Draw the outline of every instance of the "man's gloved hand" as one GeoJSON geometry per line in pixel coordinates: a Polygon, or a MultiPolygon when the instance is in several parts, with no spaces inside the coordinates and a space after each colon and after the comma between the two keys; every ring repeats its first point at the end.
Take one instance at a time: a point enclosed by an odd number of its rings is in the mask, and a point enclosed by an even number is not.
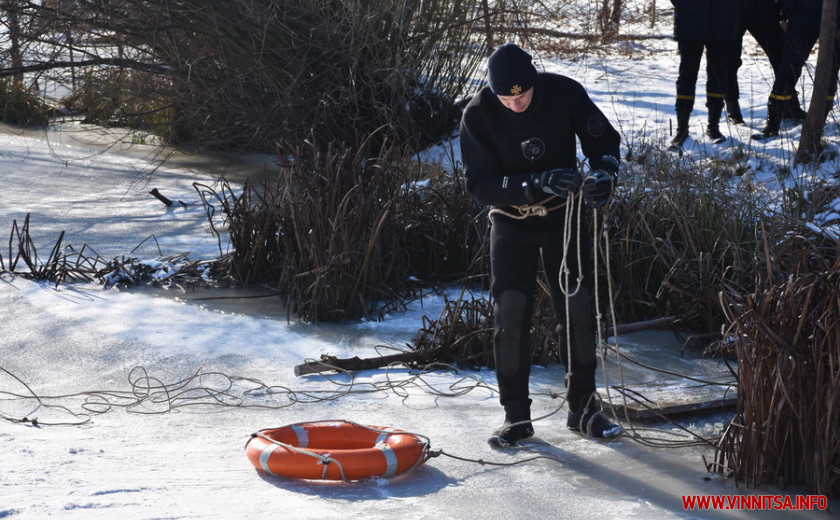
{"type": "Polygon", "coordinates": [[[583,189],[585,196],[591,199],[595,207],[600,207],[604,206],[613,192],[616,181],[615,177],[611,174],[604,170],[595,170],[586,177],[583,183],[583,189]]]}
{"type": "Polygon", "coordinates": [[[575,193],[579,191],[583,182],[583,176],[579,171],[572,169],[559,168],[531,174],[530,179],[531,186],[536,190],[540,190],[546,193],[553,194],[565,199],[569,193],[575,193]]]}

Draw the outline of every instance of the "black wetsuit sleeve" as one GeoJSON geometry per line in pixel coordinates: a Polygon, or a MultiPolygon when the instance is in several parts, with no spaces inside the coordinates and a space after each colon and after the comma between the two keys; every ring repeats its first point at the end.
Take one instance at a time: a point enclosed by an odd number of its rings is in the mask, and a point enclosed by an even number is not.
{"type": "Polygon", "coordinates": [[[575,130],[581,145],[581,150],[588,160],[591,170],[603,170],[615,177],[619,169],[620,153],[620,135],[590,98],[581,85],[578,94],[574,118],[575,130]]]}
{"type": "Polygon", "coordinates": [[[490,124],[481,117],[477,110],[473,111],[467,109],[462,118],[460,129],[460,142],[462,159],[466,171],[467,189],[480,204],[492,206],[501,206],[520,205],[533,203],[538,199],[540,194],[534,192],[529,182],[530,174],[511,174],[504,172],[502,166],[489,134],[490,124]]]}

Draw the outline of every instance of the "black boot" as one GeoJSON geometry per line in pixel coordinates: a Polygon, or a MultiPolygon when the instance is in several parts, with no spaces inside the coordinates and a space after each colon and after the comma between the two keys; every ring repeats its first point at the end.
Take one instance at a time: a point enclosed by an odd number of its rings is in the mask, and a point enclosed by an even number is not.
{"type": "Polygon", "coordinates": [[[567,426],[572,431],[579,432],[586,437],[604,439],[611,439],[616,438],[624,432],[622,427],[609,421],[603,414],[600,407],[597,395],[594,393],[582,399],[578,410],[575,412],[570,411],[568,415],[567,426]]]}
{"type": "Polygon", "coordinates": [[[679,127],[679,125],[675,134],[670,143],[669,150],[676,150],[680,149],[689,136],[689,132],[687,127],[679,127]]]}
{"type": "Polygon", "coordinates": [[[708,122],[706,132],[707,137],[715,144],[719,144],[724,142],[725,138],[719,130],[719,123],[723,107],[723,102],[720,100],[710,100],[708,104],[708,122]]]}
{"type": "Polygon", "coordinates": [[[528,439],[534,435],[533,425],[530,421],[530,399],[526,402],[513,402],[505,404],[505,420],[502,426],[498,429],[489,437],[487,442],[492,446],[506,448],[516,446],[522,440],[528,439]]]}
{"type": "Polygon", "coordinates": [[[783,102],[774,98],[770,98],[767,105],[768,111],[766,124],[760,133],[755,134],[750,137],[755,140],[764,140],[779,135],[780,126],[782,117],[783,102]]]}
{"type": "Polygon", "coordinates": [[[693,101],[690,102],[685,100],[679,99],[676,104],[677,130],[670,143],[669,150],[679,150],[682,146],[689,136],[689,123],[690,115],[693,109],[693,101]]]}
{"type": "Polygon", "coordinates": [[[795,92],[791,98],[784,101],[781,115],[781,119],[794,121],[800,123],[805,120],[806,114],[802,107],[798,97],[798,92],[795,92]]]}
{"type": "Polygon", "coordinates": [[[736,97],[735,99],[726,99],[726,103],[727,119],[730,123],[737,125],[745,124],[739,103],[739,101],[736,97]]]}

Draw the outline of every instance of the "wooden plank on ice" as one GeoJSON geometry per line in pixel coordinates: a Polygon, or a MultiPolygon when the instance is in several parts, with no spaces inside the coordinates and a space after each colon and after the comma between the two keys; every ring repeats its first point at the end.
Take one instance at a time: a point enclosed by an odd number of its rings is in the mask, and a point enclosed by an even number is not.
{"type": "Polygon", "coordinates": [[[611,403],[616,416],[634,419],[642,419],[718,409],[727,409],[735,406],[737,394],[735,383],[713,384],[703,383],[687,380],[674,380],[672,381],[660,381],[609,387],[609,399],[605,388],[598,389],[606,408],[611,403]]]}

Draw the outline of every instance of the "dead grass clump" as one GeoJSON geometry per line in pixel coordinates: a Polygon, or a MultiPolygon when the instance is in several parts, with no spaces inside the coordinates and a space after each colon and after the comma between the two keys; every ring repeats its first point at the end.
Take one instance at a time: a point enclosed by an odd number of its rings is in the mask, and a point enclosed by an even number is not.
{"type": "Polygon", "coordinates": [[[481,211],[464,189],[460,174],[422,180],[410,174],[422,173],[422,169],[410,169],[394,148],[377,157],[333,142],[324,148],[313,138],[301,144],[281,143],[277,155],[290,161],[271,179],[267,176],[262,185],[247,184],[238,196],[227,185],[220,193],[198,185],[214,229],[220,228],[215,216],[222,214],[234,248],[228,264],[232,278],[247,284],[267,284],[286,296],[290,311],[305,321],[340,321],[365,317],[377,320],[383,313],[399,307],[420,286],[476,276],[481,272],[486,231],[475,217],[481,211]]]}
{"type": "Polygon", "coordinates": [[[673,155],[650,151],[641,164],[630,164],[637,171],[622,177],[621,195],[614,200],[608,219],[613,288],[617,317],[624,322],[644,320],[665,316],[679,316],[683,326],[705,333],[719,331],[725,319],[718,303],[718,293],[724,285],[752,288],[756,261],[757,234],[756,223],[763,219],[772,220],[759,194],[729,189],[726,170],[701,162],[684,161],[673,155]]]}
{"type": "Polygon", "coordinates": [[[465,290],[453,301],[445,298],[445,304],[438,320],[433,320],[425,316],[412,346],[413,350],[424,352],[434,352],[436,361],[474,368],[493,367],[493,345],[492,304],[487,298],[477,296],[465,290]]]}
{"type": "Polygon", "coordinates": [[[9,124],[27,126],[44,126],[54,114],[54,109],[46,104],[38,95],[27,90],[21,83],[0,78],[0,121],[9,124]]]}
{"type": "Polygon", "coordinates": [[[64,231],[60,234],[46,259],[42,259],[30,231],[30,217],[28,213],[20,226],[15,219],[9,238],[6,260],[0,252],[0,273],[7,273],[28,279],[58,284],[77,282],[97,282],[107,287],[114,286],[150,285],[160,287],[205,285],[210,286],[218,285],[218,280],[224,279],[224,272],[218,267],[222,262],[214,260],[192,261],[184,254],[161,256],[155,259],[143,261],[130,257],[123,256],[111,259],[105,259],[86,245],[77,251],[70,244],[64,245],[64,231]]]}
{"type": "Polygon", "coordinates": [[[171,104],[171,86],[157,75],[144,71],[134,71],[114,69],[107,69],[95,72],[91,71],[78,81],[76,89],[61,101],[69,113],[83,115],[82,122],[110,127],[118,126],[149,131],[163,138],[169,142],[177,142],[180,138],[172,133],[176,131],[175,122],[176,113],[171,104]]]}
{"type": "MultiPolygon", "coordinates": [[[[436,320],[423,316],[423,323],[411,346],[413,350],[434,354],[434,360],[442,362],[475,369],[495,366],[493,350],[494,322],[494,304],[492,299],[464,289],[456,300],[445,299],[444,308],[436,320]]],[[[560,362],[557,344],[556,322],[550,303],[550,299],[546,290],[539,290],[536,298],[531,330],[531,364],[546,365],[551,362],[560,362]]]]}
{"type": "Polygon", "coordinates": [[[0,271],[15,273],[21,272],[31,279],[61,282],[72,277],[72,270],[68,269],[68,257],[62,254],[62,244],[64,236],[62,232],[51,250],[47,259],[43,262],[38,253],[36,245],[30,234],[30,215],[26,214],[22,225],[19,226],[17,220],[13,221],[8,243],[8,268],[2,254],[0,254],[0,271]],[[18,265],[27,269],[24,271],[19,270],[18,265]]]}
{"type": "Polygon", "coordinates": [[[803,272],[753,295],[721,294],[732,323],[730,329],[738,362],[738,409],[719,447],[718,466],[720,470],[730,471],[739,479],[755,486],[763,483],[788,484],[805,484],[810,492],[828,496],[840,496],[840,357],[840,260],[812,272],[813,258],[803,272]]]}

